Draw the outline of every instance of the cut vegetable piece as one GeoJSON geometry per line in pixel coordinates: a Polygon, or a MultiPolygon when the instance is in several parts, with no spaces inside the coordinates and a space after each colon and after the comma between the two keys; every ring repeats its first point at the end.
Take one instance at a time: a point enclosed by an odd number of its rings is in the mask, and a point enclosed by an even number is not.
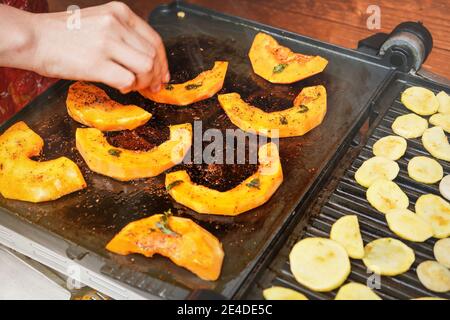
{"type": "Polygon", "coordinates": [[[134,151],[121,148],[117,148],[109,144],[102,132],[94,128],[78,128],[76,132],[76,145],[78,150],[92,171],[123,181],[157,176],[166,170],[181,162],[186,154],[189,150],[192,143],[192,128],[190,123],[170,126],[170,139],[158,146],[148,151],[134,151]]]}
{"type": "Polygon", "coordinates": [[[152,114],[135,105],[123,105],[113,100],[107,95],[105,91],[96,86],[83,82],[76,82],[70,86],[67,97],[66,102],[68,114],[76,121],[90,127],[96,128],[102,131],[116,131],[129,129],[130,130],[134,129],[146,123],[152,116],[152,114]]]}
{"type": "Polygon", "coordinates": [[[220,104],[232,122],[234,124],[244,131],[272,137],[284,137],[299,136],[303,135],[317,126],[321,123],[326,113],[327,105],[327,97],[325,87],[320,86],[309,87],[303,88],[299,95],[295,99],[292,107],[281,111],[271,112],[266,112],[243,101],[238,93],[223,94],[218,96],[220,104]]]}
{"type": "Polygon", "coordinates": [[[72,161],[65,157],[60,157],[56,159],[48,161],[36,161],[29,159],[41,154],[45,141],[22,121],[16,123],[6,130],[0,137],[0,192],[5,198],[26,201],[35,203],[54,200],[71,193],[77,191],[86,187],[86,183],[78,166],[72,161]]]}
{"type": "Polygon", "coordinates": [[[438,112],[447,114],[450,113],[450,96],[446,93],[444,91],[440,91],[436,96],[439,102],[439,105],[438,112]]]}
{"type": "Polygon", "coordinates": [[[212,281],[217,280],[220,274],[224,255],[222,245],[217,238],[190,219],[172,216],[168,213],[164,214],[158,214],[136,221],[130,223],[126,226],[107,244],[106,249],[112,252],[122,255],[127,255],[133,253],[138,253],[150,258],[155,254],[159,254],[171,259],[174,263],[187,269],[194,273],[202,279],[212,281]]]}
{"type": "Polygon", "coordinates": [[[450,145],[446,136],[442,128],[440,127],[434,127],[426,130],[425,131],[422,137],[422,142],[424,147],[430,154],[436,158],[441,160],[450,161],[450,145]]]}
{"type": "Polygon", "coordinates": [[[330,235],[330,239],[335,241],[341,244],[346,250],[349,256],[354,259],[362,259],[364,255],[364,248],[363,241],[361,235],[357,215],[348,215],[338,219],[333,225],[331,229],[330,235]]]}
{"type": "Polygon", "coordinates": [[[266,300],[309,300],[306,296],[301,293],[291,289],[277,286],[273,286],[273,287],[263,290],[263,295],[266,300]]]}
{"type": "Polygon", "coordinates": [[[320,292],[330,291],[335,289],[341,285],[347,278],[351,270],[349,258],[344,248],[338,243],[332,240],[321,238],[306,238],[298,242],[293,248],[289,256],[291,270],[296,280],[301,284],[312,290],[320,292]]]}
{"type": "Polygon", "coordinates": [[[436,242],[434,246],[434,255],[436,260],[441,264],[446,267],[450,269],[450,238],[444,238],[446,239],[441,239],[436,242]]]}
{"type": "Polygon", "coordinates": [[[400,237],[407,240],[415,242],[423,242],[433,236],[433,230],[430,224],[419,216],[413,212],[407,209],[398,209],[390,211],[386,215],[386,219],[390,230],[400,237]]]}
{"type": "Polygon", "coordinates": [[[365,250],[365,255],[363,259],[364,264],[373,272],[382,275],[389,276],[393,276],[401,274],[409,270],[415,259],[415,255],[413,250],[399,240],[391,238],[381,238],[373,241],[366,245],[365,250]]]}
{"type": "Polygon", "coordinates": [[[382,157],[378,157],[376,156],[364,161],[360,168],[356,171],[355,176],[355,180],[362,186],[367,188],[377,180],[382,179],[387,180],[391,180],[395,179],[399,172],[399,165],[395,161],[382,157]]]}
{"type": "Polygon", "coordinates": [[[439,185],[439,190],[441,194],[445,199],[450,200],[450,175],[446,175],[441,181],[439,185]]]}
{"type": "Polygon", "coordinates": [[[138,91],[141,95],[155,102],[160,103],[182,106],[184,106],[203,100],[210,98],[222,89],[228,65],[228,62],[224,61],[216,61],[212,69],[203,72],[193,79],[181,84],[166,84],[159,92],[155,93],[149,89],[145,89],[138,91]]]}
{"type": "Polygon", "coordinates": [[[434,231],[434,237],[439,238],[445,238],[450,236],[450,204],[446,201],[440,197],[432,194],[427,194],[419,197],[415,204],[416,214],[417,214],[429,223],[430,223],[434,231]]]}
{"type": "Polygon", "coordinates": [[[443,169],[441,165],[434,159],[422,156],[413,157],[409,162],[407,167],[409,176],[416,181],[428,184],[432,184],[440,181],[443,177],[443,169]]]}
{"type": "Polygon", "coordinates": [[[435,95],[432,91],[422,87],[410,87],[403,92],[401,98],[401,102],[410,110],[420,115],[431,115],[437,112],[439,106],[439,102],[435,95]]]}
{"type": "Polygon", "coordinates": [[[406,209],[409,204],[409,200],[407,196],[400,188],[397,184],[391,181],[382,179],[376,181],[367,189],[366,194],[367,199],[372,206],[379,211],[383,213],[387,213],[392,210],[397,209],[406,209]]]}
{"type": "Polygon", "coordinates": [[[409,139],[421,137],[424,132],[428,127],[428,123],[427,120],[415,114],[411,113],[412,114],[403,115],[396,118],[392,125],[392,129],[394,133],[404,138],[409,139]]]}
{"type": "Polygon", "coordinates": [[[334,300],[383,300],[368,287],[362,284],[356,283],[351,281],[350,283],[343,285],[339,290],[334,300]]]}
{"type": "Polygon", "coordinates": [[[429,290],[436,292],[444,293],[450,291],[450,271],[445,267],[439,263],[435,261],[424,261],[418,265],[416,272],[419,279],[422,284],[429,290]]]}
{"type": "Polygon", "coordinates": [[[262,33],[258,33],[255,37],[249,52],[249,56],[254,72],[258,75],[270,82],[275,83],[293,83],[316,74],[322,72],[328,64],[327,60],[319,56],[309,56],[293,52],[288,48],[280,45],[274,38],[267,34],[262,33]]]}
{"type": "Polygon", "coordinates": [[[375,142],[373,146],[373,152],[375,156],[384,157],[393,160],[397,160],[403,156],[407,148],[407,144],[406,140],[402,137],[390,135],[382,138],[375,142]]]}
{"type": "Polygon", "coordinates": [[[450,113],[445,114],[443,113],[439,113],[432,115],[429,120],[429,121],[432,125],[441,127],[442,129],[448,133],[450,133],[450,113]]]}

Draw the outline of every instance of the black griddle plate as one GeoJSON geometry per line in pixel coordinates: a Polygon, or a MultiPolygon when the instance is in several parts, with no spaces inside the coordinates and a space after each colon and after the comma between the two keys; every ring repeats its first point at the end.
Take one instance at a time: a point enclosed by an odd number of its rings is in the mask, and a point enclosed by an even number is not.
{"type": "MultiPolygon", "coordinates": [[[[284,31],[241,19],[220,14],[187,4],[175,3],[155,9],[150,18],[152,24],[162,36],[167,47],[170,68],[175,80],[182,81],[193,77],[203,70],[211,68],[215,60],[227,60],[230,64],[222,92],[238,92],[245,99],[266,110],[286,109],[304,86],[323,84],[328,91],[328,112],[322,125],[303,137],[281,139],[280,152],[285,180],[271,200],[263,206],[234,218],[199,215],[173,202],[163,188],[164,174],[155,178],[124,183],[90,172],[74,146],[75,131],[80,125],[67,116],[65,101],[69,82],[61,81],[0,128],[2,132],[16,121],[23,120],[45,140],[44,158],[67,156],[81,167],[89,188],[52,202],[33,204],[0,198],[1,215],[13,215],[18,223],[29,223],[48,234],[54,241],[76,246],[81,258],[78,263],[83,264],[83,253],[88,253],[91,260],[96,258],[104,273],[135,287],[165,298],[184,298],[189,292],[201,289],[211,290],[231,299],[241,287],[243,281],[252,277],[261,259],[269,253],[274,240],[288,235],[284,231],[291,222],[302,215],[301,208],[314,193],[327,171],[331,168],[369,112],[370,101],[392,70],[379,63],[377,59],[351,50],[347,50],[284,31]],[[221,277],[217,282],[204,282],[188,271],[159,256],[150,259],[135,255],[125,257],[112,254],[103,249],[107,242],[123,227],[130,222],[162,211],[169,208],[177,215],[190,217],[217,236],[223,244],[225,256],[221,277]],[[247,55],[255,34],[261,30],[273,35],[283,44],[298,52],[322,56],[329,60],[329,64],[323,73],[291,85],[273,85],[255,75],[252,71],[247,55]],[[187,14],[183,19],[177,17],[178,10],[187,14]]],[[[137,94],[121,95],[109,88],[108,93],[121,102],[137,104],[152,112],[154,116],[148,124],[161,126],[203,120],[203,129],[218,128],[223,132],[226,128],[234,128],[218,104],[216,97],[183,108],[156,104],[141,97],[137,94]]],[[[52,242],[44,241],[43,245],[52,250],[52,242]]]]}
{"type": "MultiPolygon", "coordinates": [[[[339,168],[336,173],[339,178],[336,188],[326,196],[323,203],[319,202],[311,207],[304,216],[307,221],[301,221],[290,237],[287,243],[270,265],[247,294],[247,298],[262,298],[261,290],[274,285],[285,286],[302,292],[312,299],[333,299],[338,290],[327,293],[320,293],[314,292],[297,283],[290,270],[288,256],[294,244],[304,237],[328,237],[333,223],[341,217],[350,214],[357,215],[359,221],[364,244],[379,238],[388,237],[396,238],[403,242],[414,250],[417,259],[409,271],[401,275],[393,277],[381,276],[381,288],[375,290],[378,295],[384,299],[409,299],[427,296],[435,296],[450,299],[450,293],[441,294],[432,292],[426,289],[419,281],[416,274],[416,266],[426,260],[434,260],[433,249],[436,239],[432,238],[423,243],[415,243],[401,239],[391,232],[387,226],[384,215],[372,207],[365,198],[366,189],[357,184],[354,179],[354,174],[364,161],[373,157],[372,148],[373,144],[382,137],[389,135],[395,135],[390,127],[397,116],[411,113],[400,101],[401,92],[411,86],[423,86],[437,93],[442,90],[450,93],[450,88],[441,86],[428,81],[424,81],[412,76],[398,73],[387,86],[375,103],[375,109],[383,110],[370,131],[366,143],[362,145],[356,157],[352,157],[353,150],[348,153],[350,161],[348,168],[343,175],[339,168]]],[[[410,201],[409,209],[415,212],[414,205],[417,199],[421,195],[429,193],[440,195],[438,184],[428,185],[414,181],[408,176],[407,165],[410,159],[416,156],[425,156],[432,157],[423,147],[421,138],[407,140],[408,146],[405,155],[397,161],[400,167],[399,176],[394,180],[407,195],[410,201]]],[[[368,272],[361,260],[351,260],[352,271],[347,281],[366,284],[372,273],[368,272]]],[[[444,170],[444,176],[450,173],[450,165],[446,161],[438,160],[444,170]]]]}

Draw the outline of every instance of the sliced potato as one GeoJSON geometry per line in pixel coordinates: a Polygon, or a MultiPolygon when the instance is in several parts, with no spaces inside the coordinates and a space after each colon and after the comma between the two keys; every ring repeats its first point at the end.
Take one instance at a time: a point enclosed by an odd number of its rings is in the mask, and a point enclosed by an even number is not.
{"type": "Polygon", "coordinates": [[[425,261],[419,264],[416,271],[419,279],[422,284],[429,290],[435,292],[439,292],[443,293],[449,291],[450,291],[450,270],[449,270],[438,262],[429,260],[430,261],[425,261]]]}
{"type": "Polygon", "coordinates": [[[363,241],[361,235],[357,215],[348,215],[338,219],[333,225],[331,229],[330,235],[330,239],[335,241],[341,244],[345,249],[350,257],[354,259],[362,259],[364,255],[364,248],[363,241]]]}
{"type": "Polygon", "coordinates": [[[404,138],[409,139],[421,137],[423,133],[428,127],[428,123],[427,120],[413,113],[403,115],[396,118],[392,125],[392,129],[394,133],[404,138]]]}
{"type": "Polygon", "coordinates": [[[441,160],[450,161],[450,145],[446,136],[442,128],[440,127],[431,127],[433,128],[426,129],[422,137],[422,142],[424,147],[430,154],[436,158],[441,160]]]}
{"type": "Polygon", "coordinates": [[[450,133],[450,113],[445,114],[443,113],[439,113],[432,115],[429,120],[429,121],[432,125],[441,127],[442,129],[448,133],[450,133]]]}
{"type": "Polygon", "coordinates": [[[450,238],[444,238],[446,239],[441,239],[436,242],[434,246],[434,255],[436,260],[441,264],[446,267],[450,269],[450,238]]]}
{"type": "Polygon", "coordinates": [[[393,160],[397,160],[403,156],[407,148],[407,142],[403,137],[391,135],[390,136],[386,136],[380,139],[374,143],[373,148],[373,152],[375,156],[384,157],[393,160]]]}
{"type": "Polygon", "coordinates": [[[355,176],[355,180],[362,186],[367,188],[375,181],[379,179],[391,180],[395,179],[398,174],[399,170],[399,165],[395,161],[382,157],[376,156],[364,161],[360,168],[356,171],[355,176]]]}
{"type": "Polygon", "coordinates": [[[409,176],[416,181],[428,184],[432,184],[440,181],[443,177],[444,172],[442,166],[435,160],[431,158],[423,156],[419,156],[412,158],[409,162],[407,167],[409,176]]]}
{"type": "Polygon", "coordinates": [[[441,194],[445,199],[450,200],[450,175],[446,175],[441,181],[439,185],[439,190],[441,194]]]}
{"type": "Polygon", "coordinates": [[[391,211],[386,214],[386,219],[390,230],[400,237],[407,240],[415,242],[424,242],[429,238],[433,236],[433,230],[430,224],[420,217],[413,212],[407,209],[397,209],[391,211]]]}
{"type": "Polygon", "coordinates": [[[446,92],[442,91],[441,90],[436,96],[439,102],[439,105],[438,112],[443,113],[450,113],[450,97],[446,92]]]}
{"type": "Polygon", "coordinates": [[[410,87],[403,92],[401,96],[401,102],[410,110],[420,115],[431,115],[437,112],[439,106],[439,102],[435,95],[432,91],[422,87],[410,87]]]}
{"type": "Polygon", "coordinates": [[[374,208],[383,213],[387,213],[392,210],[397,209],[406,209],[409,204],[409,200],[407,196],[400,188],[397,184],[391,181],[381,179],[376,181],[367,189],[366,193],[366,197],[369,202],[374,208]]]}
{"type": "Polygon", "coordinates": [[[345,249],[338,243],[332,240],[323,238],[307,238],[298,242],[293,248],[289,256],[291,270],[296,280],[301,284],[312,290],[320,292],[330,291],[335,289],[341,285],[347,278],[351,270],[349,257],[345,249]]]}
{"type": "Polygon", "coordinates": [[[368,268],[375,273],[388,276],[393,276],[401,274],[409,270],[415,259],[415,255],[413,250],[399,240],[392,238],[381,238],[371,242],[365,246],[365,254],[363,261],[367,268],[368,268]]]}
{"type": "Polygon", "coordinates": [[[352,282],[342,286],[339,290],[334,300],[383,300],[368,287],[362,284],[352,282]]]}
{"type": "Polygon", "coordinates": [[[292,289],[287,288],[278,286],[273,286],[273,287],[263,290],[263,295],[266,300],[309,300],[306,296],[299,292],[292,289]]]}
{"type": "Polygon", "coordinates": [[[439,238],[445,238],[450,236],[450,204],[442,198],[438,196],[431,194],[427,194],[420,196],[416,202],[415,207],[416,214],[425,220],[432,226],[434,233],[434,237],[439,238]]]}

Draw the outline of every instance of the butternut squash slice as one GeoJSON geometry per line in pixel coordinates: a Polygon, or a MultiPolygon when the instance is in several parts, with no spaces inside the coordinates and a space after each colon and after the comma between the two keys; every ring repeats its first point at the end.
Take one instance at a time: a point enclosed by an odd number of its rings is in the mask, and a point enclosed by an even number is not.
{"type": "Polygon", "coordinates": [[[218,91],[222,89],[229,62],[223,61],[216,61],[214,65],[213,69],[202,72],[195,78],[184,83],[178,84],[168,84],[155,94],[148,89],[140,90],[139,93],[143,96],[155,102],[180,106],[184,106],[203,100],[207,99],[215,95],[218,91]]]}
{"type": "Polygon", "coordinates": [[[86,183],[77,165],[72,161],[66,157],[62,157],[48,161],[35,161],[30,159],[30,157],[38,156],[41,152],[45,143],[42,138],[28,127],[23,121],[16,123],[4,132],[0,137],[0,192],[5,198],[26,201],[35,203],[53,200],[86,187],[86,183]]]}
{"type": "Polygon", "coordinates": [[[181,162],[191,146],[192,140],[192,129],[191,124],[182,124],[170,126],[170,139],[158,146],[148,151],[136,151],[119,148],[110,145],[101,131],[94,128],[78,128],[76,132],[76,145],[78,150],[92,171],[108,176],[121,181],[125,181],[156,176],[175,165],[181,162]]]}
{"type": "Polygon", "coordinates": [[[111,100],[105,91],[93,85],[83,82],[76,82],[70,86],[66,102],[68,114],[76,121],[87,126],[96,128],[102,131],[118,131],[127,129],[132,130],[146,123],[152,116],[152,114],[135,105],[123,105],[115,101],[111,100]]]}
{"type": "Polygon", "coordinates": [[[199,213],[231,216],[235,216],[259,206],[268,201],[282,183],[283,179],[282,169],[276,144],[272,143],[268,143],[260,147],[258,151],[259,165],[257,172],[242,182],[233,189],[221,192],[192,182],[187,172],[183,170],[167,173],[165,182],[166,189],[175,201],[199,213]]]}
{"type": "Polygon", "coordinates": [[[232,122],[241,130],[271,137],[284,137],[301,136],[321,124],[326,113],[327,105],[326,88],[321,85],[303,88],[294,101],[292,108],[274,112],[266,112],[243,101],[238,93],[233,93],[218,95],[218,99],[222,107],[232,122]]]}
{"type": "Polygon", "coordinates": [[[328,64],[327,60],[319,56],[310,56],[292,52],[289,48],[282,46],[271,36],[263,33],[258,33],[255,37],[253,43],[249,52],[249,56],[254,72],[266,80],[272,83],[286,84],[293,83],[322,72],[328,64]]]}
{"type": "Polygon", "coordinates": [[[217,238],[190,219],[172,216],[165,214],[158,214],[136,221],[129,223],[107,244],[106,249],[117,254],[126,255],[133,253],[138,253],[150,258],[155,254],[159,254],[168,258],[176,264],[189,270],[204,280],[213,281],[218,279],[221,271],[224,254],[221,244],[217,238]]]}

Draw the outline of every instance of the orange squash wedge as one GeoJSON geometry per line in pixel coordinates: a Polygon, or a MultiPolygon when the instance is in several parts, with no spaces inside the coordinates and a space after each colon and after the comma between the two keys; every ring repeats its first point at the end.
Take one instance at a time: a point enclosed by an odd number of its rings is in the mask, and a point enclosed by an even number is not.
{"type": "Polygon", "coordinates": [[[182,106],[184,106],[203,100],[207,99],[215,95],[218,91],[222,89],[229,62],[223,61],[216,61],[214,65],[213,69],[202,72],[197,77],[182,84],[168,84],[162,88],[159,92],[154,93],[147,89],[141,90],[139,91],[141,95],[155,102],[160,103],[182,106]]]}
{"type": "Polygon", "coordinates": [[[241,130],[271,137],[286,137],[299,136],[303,135],[317,126],[321,123],[326,113],[327,107],[327,96],[325,87],[319,86],[308,87],[304,88],[296,98],[291,108],[285,110],[273,112],[266,112],[243,101],[238,93],[223,94],[218,96],[219,102],[233,124],[240,128],[241,130]]]}
{"type": "Polygon", "coordinates": [[[43,139],[33,131],[23,122],[17,122],[3,133],[0,137],[0,192],[5,198],[26,201],[35,203],[53,200],[86,187],[86,183],[77,165],[72,161],[65,157],[61,157],[53,160],[40,162],[29,159],[31,157],[38,156],[41,152],[44,145],[43,139]]]}
{"type": "Polygon", "coordinates": [[[166,189],[175,201],[199,213],[231,216],[235,216],[262,205],[269,200],[281,184],[283,180],[283,175],[277,147],[275,143],[269,143],[260,147],[258,151],[259,166],[257,172],[242,182],[234,188],[223,192],[218,191],[192,182],[187,172],[183,170],[174,172],[168,173],[165,181],[166,189]]]}
{"type": "Polygon", "coordinates": [[[164,171],[181,162],[188,151],[192,143],[192,128],[190,123],[170,126],[170,139],[158,146],[148,151],[134,151],[121,148],[117,148],[109,144],[103,133],[99,130],[94,128],[78,128],[76,132],[76,147],[92,171],[108,176],[121,181],[126,181],[157,176],[164,171]]]}
{"type": "Polygon", "coordinates": [[[253,43],[249,52],[249,56],[254,72],[263,78],[272,83],[286,84],[293,83],[319,73],[323,71],[328,64],[327,60],[319,56],[310,56],[292,52],[289,48],[282,46],[271,36],[263,33],[258,33],[255,37],[253,43]]]}
{"type": "Polygon", "coordinates": [[[123,105],[110,99],[106,92],[98,87],[84,82],[76,82],[69,87],[66,103],[68,113],[74,120],[87,126],[96,128],[102,131],[118,131],[127,129],[132,130],[146,123],[152,116],[152,114],[135,105],[123,105]]]}
{"type": "Polygon", "coordinates": [[[221,271],[224,254],[221,244],[217,238],[190,219],[172,216],[167,214],[158,214],[136,221],[129,223],[107,244],[106,249],[117,254],[126,255],[133,253],[138,253],[150,258],[155,254],[159,254],[168,258],[176,264],[189,270],[204,280],[213,281],[218,279],[221,271]]]}

